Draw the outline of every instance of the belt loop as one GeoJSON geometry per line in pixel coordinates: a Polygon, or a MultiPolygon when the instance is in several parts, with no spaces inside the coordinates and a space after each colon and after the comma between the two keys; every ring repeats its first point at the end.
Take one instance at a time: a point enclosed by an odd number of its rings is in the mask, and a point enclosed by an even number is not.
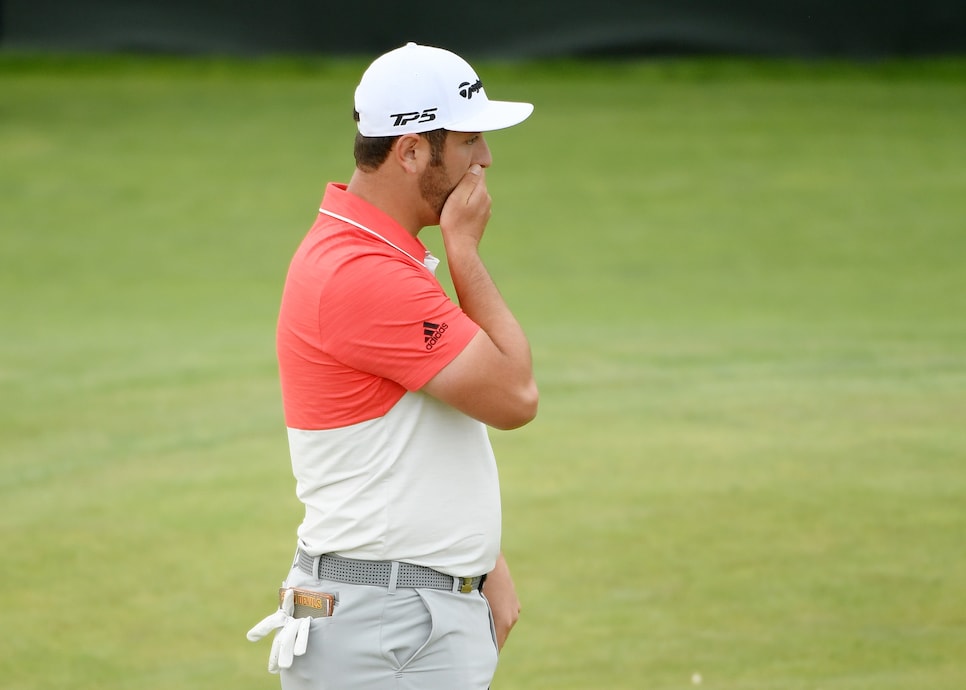
{"type": "Polygon", "coordinates": [[[400,565],[398,561],[393,561],[392,560],[388,586],[388,594],[395,594],[397,587],[398,574],[400,565]]]}
{"type": "Polygon", "coordinates": [[[322,555],[318,555],[313,558],[312,563],[312,574],[317,580],[321,580],[320,566],[321,556],[322,555]]]}

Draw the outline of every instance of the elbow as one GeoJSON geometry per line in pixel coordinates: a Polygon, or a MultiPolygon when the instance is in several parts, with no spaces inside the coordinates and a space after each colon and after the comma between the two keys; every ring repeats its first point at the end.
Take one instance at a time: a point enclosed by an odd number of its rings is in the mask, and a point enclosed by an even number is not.
{"type": "Polygon", "coordinates": [[[490,425],[499,430],[512,430],[524,426],[535,418],[537,414],[539,401],[539,393],[536,383],[531,379],[527,384],[519,389],[514,396],[507,400],[507,404],[503,407],[498,419],[492,420],[490,425]]]}

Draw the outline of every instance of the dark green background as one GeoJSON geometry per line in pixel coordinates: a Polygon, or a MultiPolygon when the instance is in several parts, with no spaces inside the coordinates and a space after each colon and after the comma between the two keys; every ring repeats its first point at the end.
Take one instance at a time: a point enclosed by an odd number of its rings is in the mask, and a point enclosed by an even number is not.
{"type": "Polygon", "coordinates": [[[528,2],[496,0],[481,3],[399,0],[356,3],[313,0],[0,0],[0,46],[6,50],[111,52],[122,51],[174,53],[252,55],[272,53],[367,55],[397,46],[409,40],[445,47],[470,57],[517,58],[604,55],[731,54],[773,56],[861,58],[966,53],[966,4],[961,0],[899,0],[874,2],[855,0],[734,0],[724,3],[719,0],[596,0],[592,3],[569,0],[528,2]]]}

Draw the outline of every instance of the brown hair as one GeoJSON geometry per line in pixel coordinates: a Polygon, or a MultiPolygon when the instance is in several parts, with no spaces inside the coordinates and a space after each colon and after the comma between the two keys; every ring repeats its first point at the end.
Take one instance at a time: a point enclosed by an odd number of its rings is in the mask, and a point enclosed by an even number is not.
{"type": "MultiPolygon", "coordinates": [[[[354,144],[354,155],[357,167],[364,171],[370,172],[382,166],[399,136],[366,137],[357,132],[354,144]]],[[[448,132],[444,129],[438,129],[420,133],[431,145],[431,165],[436,166],[442,164],[442,157],[448,132]]],[[[354,110],[354,121],[359,122],[359,113],[354,110]]]]}

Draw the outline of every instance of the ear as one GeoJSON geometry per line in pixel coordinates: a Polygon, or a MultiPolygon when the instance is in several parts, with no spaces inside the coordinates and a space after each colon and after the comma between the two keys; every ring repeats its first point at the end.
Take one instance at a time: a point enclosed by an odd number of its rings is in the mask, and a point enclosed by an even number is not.
{"type": "Polygon", "coordinates": [[[429,143],[425,138],[416,134],[406,134],[400,136],[393,147],[392,155],[399,166],[409,173],[420,173],[429,160],[429,143]]]}

